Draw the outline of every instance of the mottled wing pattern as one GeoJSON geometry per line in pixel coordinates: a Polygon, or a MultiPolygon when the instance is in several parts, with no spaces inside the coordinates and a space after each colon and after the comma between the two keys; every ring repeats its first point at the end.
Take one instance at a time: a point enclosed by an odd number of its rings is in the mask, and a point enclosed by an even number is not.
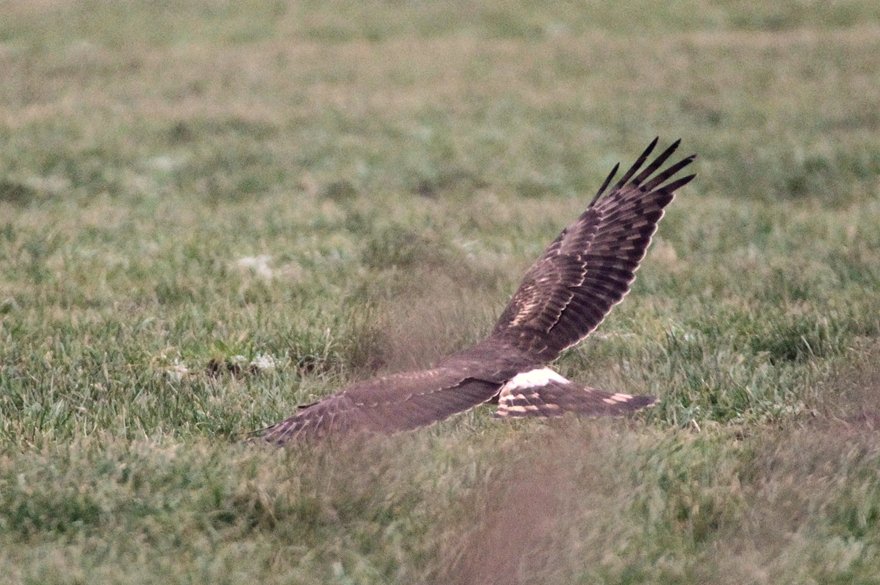
{"type": "Polygon", "coordinates": [[[428,425],[469,409],[490,399],[497,393],[502,383],[471,378],[461,372],[445,368],[398,374],[357,383],[342,391],[303,408],[295,415],[263,431],[263,439],[279,444],[302,437],[318,438],[326,435],[367,432],[391,434],[428,425]]]}
{"type": "Polygon", "coordinates": [[[499,396],[497,409],[494,415],[496,418],[557,417],[569,412],[587,416],[620,416],[638,410],[655,402],[655,398],[650,396],[636,396],[620,393],[608,393],[573,383],[548,368],[544,368],[520,374],[502,387],[499,396]]]}
{"type": "Polygon", "coordinates": [[[657,143],[656,138],[624,176],[606,193],[617,170],[616,166],[587,209],[572,225],[565,229],[532,266],[491,333],[548,362],[556,358],[560,352],[585,338],[627,293],[666,206],[673,200],[675,190],[689,182],[694,175],[667,182],[696,157],[690,156],[651,177],[677,149],[678,140],[640,172],[641,168],[657,143]]]}

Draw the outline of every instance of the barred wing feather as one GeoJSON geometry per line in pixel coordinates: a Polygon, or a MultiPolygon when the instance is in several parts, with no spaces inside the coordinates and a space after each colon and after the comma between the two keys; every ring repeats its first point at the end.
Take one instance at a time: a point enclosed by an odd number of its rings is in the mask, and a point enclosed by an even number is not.
{"type": "Polygon", "coordinates": [[[688,183],[694,174],[670,181],[675,174],[694,160],[694,156],[688,157],[650,178],[676,150],[680,141],[675,142],[635,177],[657,143],[656,138],[624,176],[606,193],[607,188],[616,173],[616,166],[587,209],[575,222],[565,229],[531,267],[495,326],[492,335],[506,339],[519,348],[540,357],[543,362],[551,362],[563,350],[577,343],[594,330],[610,311],[627,293],[666,207],[673,199],[675,190],[688,183]]]}
{"type": "Polygon", "coordinates": [[[428,425],[469,409],[490,399],[497,394],[501,384],[462,376],[461,373],[443,368],[418,372],[410,372],[356,383],[345,390],[302,408],[298,413],[263,431],[263,440],[280,444],[302,437],[317,438],[332,434],[337,435],[366,432],[388,434],[409,430],[428,425]]]}

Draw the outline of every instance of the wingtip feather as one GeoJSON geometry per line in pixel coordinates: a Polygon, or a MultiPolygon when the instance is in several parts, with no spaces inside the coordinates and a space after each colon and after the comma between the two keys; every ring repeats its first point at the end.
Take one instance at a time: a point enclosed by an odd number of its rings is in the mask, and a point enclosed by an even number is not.
{"type": "Polygon", "coordinates": [[[621,178],[614,186],[613,190],[617,190],[623,187],[630,179],[641,167],[653,151],[659,141],[659,136],[654,138],[654,139],[625,174],[621,178]]]}
{"type": "Polygon", "coordinates": [[[598,191],[589,204],[588,208],[593,206],[599,199],[605,191],[611,182],[618,171],[620,166],[620,162],[616,163],[611,172],[607,177],[598,191]]]}

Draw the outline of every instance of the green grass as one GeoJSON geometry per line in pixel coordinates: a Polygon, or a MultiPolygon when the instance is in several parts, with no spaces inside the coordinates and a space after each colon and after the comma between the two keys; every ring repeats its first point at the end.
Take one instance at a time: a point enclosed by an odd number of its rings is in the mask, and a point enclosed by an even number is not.
{"type": "Polygon", "coordinates": [[[0,583],[731,583],[876,583],[880,568],[880,146],[880,9],[875,1],[749,3],[744,1],[399,3],[14,1],[3,4],[0,30],[0,583]],[[697,177],[672,204],[632,292],[592,336],[557,362],[561,373],[598,388],[659,396],[659,405],[628,420],[492,421],[489,406],[421,431],[362,443],[273,449],[243,442],[252,432],[359,378],[427,364],[486,335],[530,262],[584,207],[614,162],[630,163],[657,134],[698,154],[697,177]]]}

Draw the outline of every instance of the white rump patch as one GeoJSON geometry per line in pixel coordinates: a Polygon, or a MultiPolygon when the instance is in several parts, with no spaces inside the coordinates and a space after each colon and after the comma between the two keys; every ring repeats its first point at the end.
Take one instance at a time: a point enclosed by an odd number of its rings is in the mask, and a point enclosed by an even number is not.
{"type": "Polygon", "coordinates": [[[515,376],[502,387],[501,393],[507,393],[519,390],[546,386],[549,382],[556,382],[562,384],[570,384],[571,382],[549,368],[541,368],[522,373],[515,376]]]}

